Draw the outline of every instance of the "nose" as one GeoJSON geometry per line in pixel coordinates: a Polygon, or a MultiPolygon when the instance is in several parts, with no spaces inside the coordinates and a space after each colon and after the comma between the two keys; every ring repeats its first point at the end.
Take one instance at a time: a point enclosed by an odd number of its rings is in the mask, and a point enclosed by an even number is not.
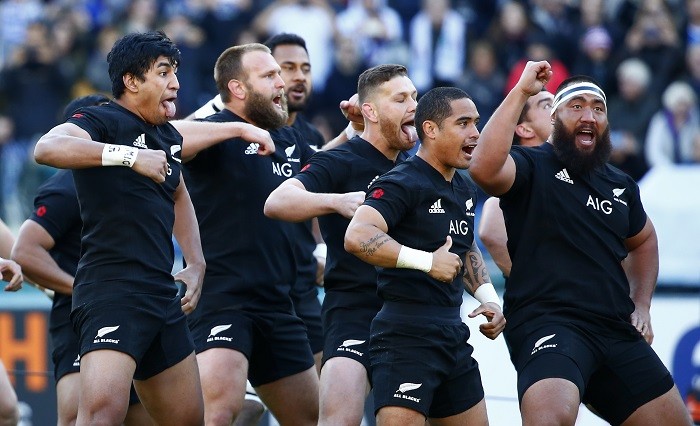
{"type": "Polygon", "coordinates": [[[173,78],[171,84],[171,88],[175,90],[179,90],[180,87],[179,82],[179,81],[176,74],[173,74],[173,78]]]}
{"type": "Polygon", "coordinates": [[[410,103],[409,111],[414,112],[415,112],[417,106],[417,102],[415,99],[411,98],[410,99],[409,101],[410,103]]]}
{"type": "Polygon", "coordinates": [[[586,122],[595,122],[595,120],[592,108],[588,107],[587,107],[583,109],[581,117],[581,121],[586,122]]]}
{"type": "Polygon", "coordinates": [[[285,83],[281,76],[281,75],[278,74],[275,80],[275,87],[279,89],[281,89],[285,87],[285,83]]]}
{"type": "Polygon", "coordinates": [[[293,80],[296,81],[302,81],[300,82],[306,81],[307,78],[306,75],[301,68],[297,68],[293,74],[293,80]]]}

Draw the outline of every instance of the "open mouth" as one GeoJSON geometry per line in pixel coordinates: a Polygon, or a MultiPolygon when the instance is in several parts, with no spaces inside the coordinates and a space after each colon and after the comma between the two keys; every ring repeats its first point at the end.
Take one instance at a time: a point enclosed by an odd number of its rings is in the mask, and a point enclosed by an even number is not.
{"type": "Polygon", "coordinates": [[[476,146],[476,144],[469,144],[462,147],[462,152],[463,152],[471,156],[476,146]]]}
{"type": "Polygon", "coordinates": [[[581,145],[588,146],[593,145],[594,141],[594,135],[593,131],[586,129],[585,129],[578,131],[576,134],[576,138],[581,145]]]}
{"type": "Polygon", "coordinates": [[[402,131],[411,142],[414,142],[418,140],[418,137],[417,132],[415,126],[415,120],[411,120],[406,122],[402,123],[401,128],[402,131]]]}
{"type": "Polygon", "coordinates": [[[276,96],[272,99],[273,103],[279,108],[282,109],[282,96],[280,95],[276,96]]]}
{"type": "Polygon", "coordinates": [[[165,108],[166,112],[166,117],[170,119],[174,117],[176,113],[176,107],[175,103],[176,97],[171,97],[173,98],[168,98],[162,101],[161,104],[165,108]]]}

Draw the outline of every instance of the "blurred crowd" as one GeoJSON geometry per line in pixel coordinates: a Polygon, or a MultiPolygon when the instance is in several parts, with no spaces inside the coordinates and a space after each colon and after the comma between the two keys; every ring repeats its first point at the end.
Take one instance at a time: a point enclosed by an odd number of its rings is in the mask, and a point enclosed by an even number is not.
{"type": "Polygon", "coordinates": [[[161,29],[181,47],[183,60],[179,70],[178,118],[188,115],[216,94],[212,67],[219,53],[230,45],[263,40],[279,32],[297,33],[306,40],[312,64],[314,95],[307,114],[328,140],[346,125],[338,109],[339,102],[355,93],[358,74],[368,67],[382,63],[404,63],[420,94],[436,86],[452,85],[466,90],[475,100],[484,124],[520,75],[527,60],[548,59],[556,72],[547,89],[554,92],[558,83],[572,74],[592,75],[607,93],[613,150],[611,161],[639,181],[652,166],[700,162],[700,0],[206,0],[0,0],[0,218],[15,223],[27,216],[36,187],[55,170],[38,167],[30,158],[35,140],[58,122],[63,106],[72,98],[94,92],[111,93],[105,56],[116,39],[128,32],[161,29]]]}

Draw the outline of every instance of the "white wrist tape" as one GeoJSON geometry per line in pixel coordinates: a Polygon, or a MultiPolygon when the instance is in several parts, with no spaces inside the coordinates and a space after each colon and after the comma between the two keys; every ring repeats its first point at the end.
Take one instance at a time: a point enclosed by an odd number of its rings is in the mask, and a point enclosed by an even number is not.
{"type": "Polygon", "coordinates": [[[344,132],[348,140],[352,139],[353,137],[357,135],[357,131],[351,126],[353,125],[349,123],[344,132]]]}
{"type": "Polygon", "coordinates": [[[317,245],[315,249],[314,248],[313,255],[316,257],[321,257],[325,259],[327,256],[327,246],[325,243],[321,243],[317,245]]]}
{"type": "Polygon", "coordinates": [[[102,166],[123,166],[132,167],[136,160],[139,148],[121,145],[105,144],[102,154],[102,166]]]}
{"type": "Polygon", "coordinates": [[[484,283],[478,287],[474,293],[474,298],[482,304],[492,302],[502,306],[500,299],[492,283],[484,283]]]}
{"type": "Polygon", "coordinates": [[[429,252],[414,249],[406,246],[402,246],[397,259],[396,268],[415,269],[428,273],[432,269],[433,254],[429,252]]]}

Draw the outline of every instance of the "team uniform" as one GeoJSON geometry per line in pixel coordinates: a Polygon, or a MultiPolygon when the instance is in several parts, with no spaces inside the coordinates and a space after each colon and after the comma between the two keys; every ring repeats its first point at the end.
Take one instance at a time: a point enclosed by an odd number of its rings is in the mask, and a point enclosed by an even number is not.
{"type": "MultiPolygon", "coordinates": [[[[34,210],[29,219],[43,227],[56,243],[49,253],[60,268],[74,277],[80,257],[80,236],[82,224],[80,217],[80,209],[71,171],[59,170],[39,187],[34,202],[34,210]]],[[[71,295],[55,292],[49,317],[49,331],[54,369],[54,378],[57,383],[64,375],[80,372],[79,339],[73,328],[69,317],[71,309],[71,295]]],[[[140,402],[132,385],[129,404],[140,402]]]]}
{"type": "MultiPolygon", "coordinates": [[[[290,294],[296,313],[306,326],[310,345],[314,354],[323,351],[323,332],[321,322],[321,304],[318,298],[318,289],[316,283],[317,261],[313,253],[316,247],[316,242],[311,229],[311,220],[295,224],[299,228],[298,247],[298,271],[296,281],[292,287],[290,294]]],[[[313,148],[321,148],[324,142],[322,135],[298,113],[292,127],[302,135],[302,140],[313,148]]]]}
{"type": "Polygon", "coordinates": [[[527,387],[545,377],[567,378],[578,386],[583,402],[590,404],[608,421],[617,424],[627,418],[635,409],[672,388],[673,379],[658,357],[630,322],[630,316],[634,309],[628,281],[620,262],[627,256],[624,240],[640,232],[648,219],[641,202],[637,185],[631,178],[612,166],[606,165],[583,174],[572,174],[557,158],[550,143],[535,148],[513,147],[511,153],[516,165],[516,178],[510,190],[501,196],[500,204],[504,214],[508,236],[508,251],[513,262],[504,297],[504,313],[508,321],[504,333],[518,377],[518,389],[520,400],[527,387]]]}
{"type": "MultiPolygon", "coordinates": [[[[484,396],[478,365],[472,356],[473,347],[467,343],[470,333],[460,315],[464,286],[462,272],[449,284],[434,279],[424,272],[411,269],[379,268],[377,284],[378,292],[384,303],[371,325],[370,354],[376,411],[385,406],[401,406],[420,412],[428,417],[442,418],[463,412],[477,404],[484,396]]],[[[443,246],[448,235],[454,240],[450,251],[464,259],[474,240],[474,210],[476,206],[476,187],[456,172],[451,182],[446,181],[442,175],[420,157],[413,156],[377,180],[370,188],[365,204],[374,208],[382,215],[388,227],[388,235],[404,246],[432,252],[443,246]]]]}
{"type": "Polygon", "coordinates": [[[88,132],[93,140],[122,145],[161,150],[166,153],[169,169],[164,183],[157,183],[127,167],[98,167],[74,170],[73,175],[81,208],[82,232],[80,261],[76,272],[71,319],[80,337],[80,355],[99,349],[112,349],[129,354],[137,363],[134,379],[145,380],[180,362],[192,352],[193,346],[171,273],[174,260],[172,233],[174,221],[174,193],[180,182],[180,151],[182,137],[170,123],[154,126],[146,123],[136,115],[114,102],[106,105],[81,109],[68,120],[88,132]]]}
{"type": "MultiPolygon", "coordinates": [[[[323,362],[337,356],[351,358],[359,362],[369,371],[368,343],[370,323],[381,307],[381,300],[376,293],[376,269],[344,250],[344,236],[350,220],[338,214],[330,214],[318,217],[322,236],[328,248],[324,278],[325,295],[322,308],[322,318],[324,334],[323,362]]],[[[317,153],[296,177],[308,191],[316,193],[343,193],[367,190],[370,184],[381,175],[393,168],[395,164],[368,142],[357,135],[340,147],[317,153]]],[[[399,160],[406,156],[400,154],[399,160]]]]}
{"type": "MultiPolygon", "coordinates": [[[[313,152],[291,126],[269,131],[277,149],[270,157],[257,155],[258,144],[233,139],[217,144],[201,152],[185,165],[185,176],[198,220],[204,256],[207,264],[201,297],[197,308],[188,318],[198,353],[211,348],[227,348],[241,352],[249,361],[249,381],[255,387],[307,370],[314,362],[304,324],[295,314],[289,293],[298,273],[297,264],[299,225],[267,218],[263,213],[264,203],[271,192],[285,180],[295,175],[313,152]]],[[[241,122],[245,121],[225,108],[204,120],[215,122],[241,122]]]]}

